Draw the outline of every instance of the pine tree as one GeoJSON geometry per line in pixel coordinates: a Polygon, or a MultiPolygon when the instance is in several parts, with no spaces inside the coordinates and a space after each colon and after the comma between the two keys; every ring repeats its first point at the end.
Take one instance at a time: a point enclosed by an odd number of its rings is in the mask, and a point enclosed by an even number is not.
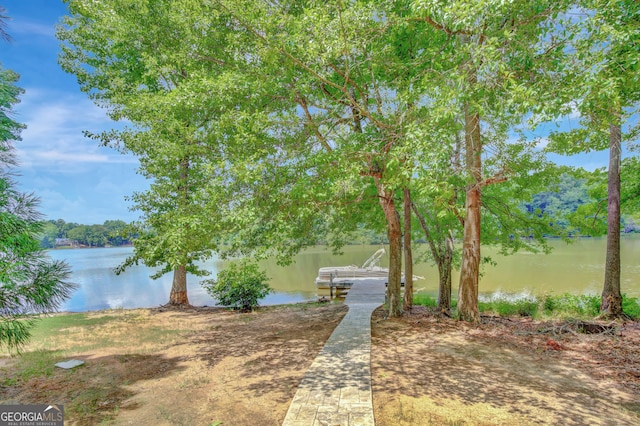
{"type": "MultiPolygon", "coordinates": [[[[29,340],[31,327],[35,324],[34,314],[49,312],[58,308],[63,301],[69,297],[75,286],[67,280],[70,273],[69,265],[60,261],[53,261],[41,250],[37,235],[41,228],[41,215],[37,212],[38,199],[34,194],[19,192],[14,178],[16,174],[15,169],[17,165],[13,141],[19,140],[19,135],[24,126],[11,119],[12,106],[18,102],[18,96],[24,91],[15,85],[18,75],[14,72],[0,67],[0,347],[5,346],[11,350],[17,350],[29,340]]],[[[0,8],[0,23],[5,19],[0,8]]],[[[8,39],[7,33],[2,32],[3,38],[8,39]]]]}

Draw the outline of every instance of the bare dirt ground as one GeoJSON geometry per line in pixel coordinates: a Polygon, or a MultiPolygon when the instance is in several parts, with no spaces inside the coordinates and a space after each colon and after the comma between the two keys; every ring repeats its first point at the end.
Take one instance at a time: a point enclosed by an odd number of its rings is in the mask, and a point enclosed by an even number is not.
{"type": "MultiPolygon", "coordinates": [[[[64,403],[68,424],[167,425],[280,425],[304,373],[348,308],[339,304],[268,307],[249,314],[238,314],[223,309],[205,308],[179,311],[163,309],[97,312],[79,316],[73,325],[35,336],[21,358],[0,357],[0,403],[64,403]],[[86,364],[71,370],[52,368],[54,362],[80,358],[86,364]]],[[[631,322],[620,326],[614,334],[598,335],[578,334],[565,324],[539,323],[524,319],[485,318],[480,326],[471,326],[416,308],[413,314],[394,320],[384,320],[382,310],[375,311],[372,321],[372,366],[375,418],[378,425],[421,425],[640,424],[640,324],[631,322]]]]}
{"type": "Polygon", "coordinates": [[[97,312],[88,315],[93,318],[114,317],[94,325],[67,328],[52,342],[35,342],[25,350],[25,357],[33,358],[27,351],[45,352],[52,346],[64,350],[46,361],[52,363],[72,358],[86,361],[85,365],[69,370],[58,369],[23,380],[18,373],[21,365],[18,358],[6,360],[0,370],[0,404],[17,403],[64,403],[67,424],[88,425],[102,424],[161,425],[280,425],[302,377],[330,334],[346,312],[346,305],[332,304],[323,306],[293,305],[289,307],[263,308],[254,313],[240,314],[221,309],[157,310],[137,310],[118,312],[97,312]],[[87,347],[78,348],[80,341],[87,347]]]}
{"type": "Polygon", "coordinates": [[[605,334],[578,334],[573,323],[538,323],[529,319],[509,319],[485,317],[479,326],[473,326],[436,315],[417,307],[412,314],[396,320],[383,320],[383,310],[374,311],[372,334],[372,369],[374,408],[377,425],[529,425],[533,424],[592,425],[640,425],[640,325],[636,322],[619,323],[616,332],[605,334]]]}

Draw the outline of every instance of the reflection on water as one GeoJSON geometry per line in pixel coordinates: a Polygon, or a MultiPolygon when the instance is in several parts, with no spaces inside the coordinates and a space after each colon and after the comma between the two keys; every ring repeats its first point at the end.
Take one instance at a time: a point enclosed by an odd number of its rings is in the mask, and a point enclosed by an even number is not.
{"type": "MultiPolygon", "coordinates": [[[[132,247],[113,248],[53,250],[49,251],[51,258],[63,260],[69,263],[72,269],[71,281],[78,284],[78,288],[67,302],[60,309],[64,311],[84,311],[121,308],[153,307],[167,303],[172,283],[172,273],[166,274],[156,280],[149,278],[157,270],[144,265],[132,266],[118,276],[113,270],[132,254],[132,247]]],[[[313,285],[308,289],[272,285],[277,290],[259,302],[264,305],[299,302],[314,299],[313,285]]],[[[196,306],[215,306],[215,301],[199,284],[201,277],[188,275],[188,295],[190,303],[196,306]]],[[[212,273],[211,277],[215,277],[217,271],[223,267],[223,262],[217,259],[213,259],[200,266],[212,273]]]]}
{"type": "MultiPolygon", "coordinates": [[[[521,253],[505,257],[497,255],[491,248],[483,248],[483,255],[491,255],[499,263],[496,267],[484,266],[480,286],[480,293],[538,294],[571,292],[577,294],[600,293],[604,274],[605,239],[582,239],[568,245],[560,241],[550,241],[554,249],[552,255],[521,253]]],[[[70,299],[61,308],[67,311],[82,311],[117,308],[153,307],[167,303],[171,286],[172,274],[167,274],[155,281],[148,277],[156,271],[143,265],[135,266],[118,276],[112,271],[132,252],[131,248],[53,250],[49,252],[52,258],[66,260],[73,269],[72,280],[80,286],[70,299]]],[[[314,279],[319,268],[324,266],[361,265],[380,246],[346,246],[342,255],[336,257],[324,247],[311,248],[297,255],[293,264],[283,267],[276,265],[275,261],[265,261],[261,263],[271,278],[270,284],[276,291],[260,302],[264,305],[296,302],[315,299],[314,279]]],[[[622,238],[622,291],[630,296],[640,297],[640,237],[622,238]]],[[[414,273],[426,278],[416,283],[416,288],[436,295],[437,289],[437,269],[429,265],[422,263],[414,266],[414,273]]],[[[189,300],[195,306],[214,305],[214,301],[199,284],[200,277],[189,276],[189,300]]],[[[213,259],[201,265],[214,275],[225,265],[219,259],[213,259]]],[[[454,294],[457,290],[458,273],[453,272],[454,294]]],[[[427,247],[418,247],[417,251],[424,251],[427,247]]],[[[384,258],[381,266],[387,266],[384,258]]]]}
{"type": "MultiPolygon", "coordinates": [[[[487,295],[495,293],[541,295],[546,293],[561,294],[565,293],[582,294],[600,294],[602,290],[606,249],[606,240],[602,238],[583,238],[568,244],[558,240],[551,240],[550,245],[554,248],[550,255],[521,252],[511,256],[500,256],[495,249],[483,247],[483,255],[489,255],[497,262],[497,266],[483,266],[479,288],[480,293],[487,295]]],[[[621,242],[621,282],[622,292],[634,297],[640,297],[640,236],[624,236],[621,242]]],[[[427,277],[427,280],[417,282],[417,286],[434,295],[437,291],[437,269],[419,265],[414,268],[416,274],[427,277]]],[[[453,274],[454,295],[456,293],[459,275],[456,270],[453,274]]]]}

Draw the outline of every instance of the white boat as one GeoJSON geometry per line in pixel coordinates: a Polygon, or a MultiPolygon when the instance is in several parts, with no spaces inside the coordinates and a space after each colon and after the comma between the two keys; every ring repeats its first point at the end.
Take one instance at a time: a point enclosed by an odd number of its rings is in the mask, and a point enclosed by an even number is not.
{"type": "MultiPolygon", "coordinates": [[[[360,266],[355,265],[343,266],[328,266],[319,269],[316,279],[316,286],[319,295],[329,289],[329,295],[333,296],[333,288],[336,288],[336,294],[341,290],[348,289],[353,284],[354,280],[367,278],[372,279],[387,280],[389,276],[389,268],[384,268],[380,266],[380,260],[385,253],[384,247],[377,251],[365,262],[360,266]]],[[[424,278],[414,275],[412,279],[417,280],[424,278]]],[[[404,272],[401,277],[402,283],[404,283],[404,272]]]]}
{"type": "Polygon", "coordinates": [[[385,253],[385,249],[382,248],[377,251],[361,266],[353,265],[345,266],[321,267],[318,272],[318,275],[315,281],[317,288],[327,288],[341,284],[346,287],[351,285],[354,279],[372,278],[385,279],[388,277],[389,270],[379,266],[380,259],[385,253]]]}

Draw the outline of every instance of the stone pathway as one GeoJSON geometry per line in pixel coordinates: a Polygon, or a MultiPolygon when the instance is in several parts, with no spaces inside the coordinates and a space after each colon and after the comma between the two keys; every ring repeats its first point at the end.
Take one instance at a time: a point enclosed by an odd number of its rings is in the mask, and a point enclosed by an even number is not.
{"type": "Polygon", "coordinates": [[[386,279],[357,279],[350,289],[345,301],[349,307],[349,311],[334,331],[306,373],[287,412],[283,426],[374,426],[372,398],[370,361],[371,337],[370,323],[372,311],[384,303],[386,279]]]}

